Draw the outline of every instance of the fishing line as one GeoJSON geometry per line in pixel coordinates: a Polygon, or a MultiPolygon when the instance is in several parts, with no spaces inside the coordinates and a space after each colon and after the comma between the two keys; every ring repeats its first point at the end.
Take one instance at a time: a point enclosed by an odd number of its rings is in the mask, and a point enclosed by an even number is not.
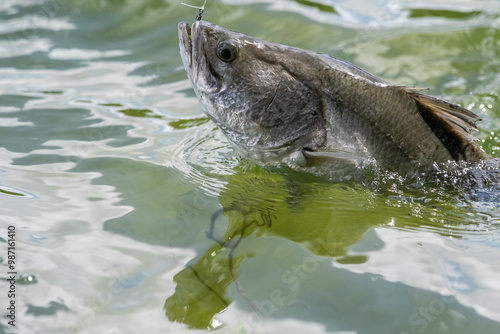
{"type": "Polygon", "coordinates": [[[191,5],[184,3],[180,3],[183,5],[193,8],[199,9],[198,15],[197,15],[195,19],[196,21],[200,21],[202,19],[202,15],[204,11],[205,3],[206,5],[207,0],[205,0],[202,6],[200,7],[191,5]]]}

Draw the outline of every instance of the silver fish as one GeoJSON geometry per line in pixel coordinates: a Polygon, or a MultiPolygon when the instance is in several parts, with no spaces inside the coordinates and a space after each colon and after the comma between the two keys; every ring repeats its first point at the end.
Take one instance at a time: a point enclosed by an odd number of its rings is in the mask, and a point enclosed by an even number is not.
{"type": "Polygon", "coordinates": [[[374,159],[385,168],[403,173],[431,168],[434,164],[452,161],[479,162],[490,158],[477,143],[471,133],[480,117],[457,105],[420,93],[420,88],[393,85],[343,61],[330,56],[261,40],[225,29],[205,21],[196,21],[191,27],[185,22],[179,23],[178,28],[181,55],[185,69],[203,110],[220,128],[237,151],[245,158],[264,164],[286,163],[291,166],[311,166],[336,161],[356,162],[365,159],[374,159]]]}

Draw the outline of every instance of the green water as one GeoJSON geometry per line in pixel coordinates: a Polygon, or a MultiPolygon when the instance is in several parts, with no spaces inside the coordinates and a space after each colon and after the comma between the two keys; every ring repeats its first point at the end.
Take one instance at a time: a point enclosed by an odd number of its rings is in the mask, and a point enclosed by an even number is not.
{"type": "MultiPolygon", "coordinates": [[[[265,170],[238,158],[216,126],[204,116],[188,82],[178,52],[177,23],[182,20],[192,22],[198,11],[181,5],[179,1],[88,0],[7,0],[0,3],[0,278],[8,277],[7,239],[8,225],[16,228],[16,328],[9,325],[5,316],[0,322],[0,333],[202,333],[211,328],[215,333],[389,333],[402,334],[427,333],[500,334],[500,210],[498,192],[477,189],[459,190],[408,182],[391,176],[371,180],[332,182],[288,170],[265,170]]],[[[390,82],[431,88],[429,93],[470,108],[482,117],[477,135],[487,153],[500,158],[500,2],[492,0],[423,1],[208,1],[203,19],[263,39],[331,54],[354,64],[390,82]]],[[[0,280],[0,314],[6,315],[8,283],[0,280]]]]}

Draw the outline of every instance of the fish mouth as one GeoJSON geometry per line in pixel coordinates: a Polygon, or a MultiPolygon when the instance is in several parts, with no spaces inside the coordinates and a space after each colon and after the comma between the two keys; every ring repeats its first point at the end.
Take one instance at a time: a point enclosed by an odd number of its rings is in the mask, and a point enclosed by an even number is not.
{"type": "Polygon", "coordinates": [[[205,22],[197,21],[191,25],[191,28],[187,22],[179,22],[178,27],[179,43],[181,55],[187,71],[188,69],[194,70],[198,62],[202,62],[205,55],[203,50],[205,46],[207,37],[205,35],[203,31],[207,29],[207,25],[205,22]]]}
{"type": "Polygon", "coordinates": [[[179,43],[181,54],[183,61],[187,67],[192,68],[193,51],[192,42],[192,30],[187,22],[180,22],[178,25],[178,29],[179,43]]]}
{"type": "Polygon", "coordinates": [[[185,22],[179,22],[178,27],[179,43],[181,56],[187,75],[195,89],[208,94],[219,92],[222,87],[222,76],[216,72],[209,60],[206,48],[209,47],[210,32],[215,26],[207,22],[201,21],[195,21],[191,27],[185,22]]]}

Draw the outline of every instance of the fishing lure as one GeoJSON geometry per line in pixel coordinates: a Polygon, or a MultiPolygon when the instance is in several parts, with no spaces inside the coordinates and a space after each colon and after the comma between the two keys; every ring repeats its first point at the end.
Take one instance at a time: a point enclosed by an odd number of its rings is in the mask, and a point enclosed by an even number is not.
{"type": "Polygon", "coordinates": [[[207,0],[205,0],[202,6],[201,7],[190,5],[185,3],[181,3],[181,4],[192,8],[196,8],[199,9],[198,15],[197,15],[195,19],[196,21],[200,21],[202,19],[202,15],[204,11],[205,3],[206,5],[207,0]]]}

